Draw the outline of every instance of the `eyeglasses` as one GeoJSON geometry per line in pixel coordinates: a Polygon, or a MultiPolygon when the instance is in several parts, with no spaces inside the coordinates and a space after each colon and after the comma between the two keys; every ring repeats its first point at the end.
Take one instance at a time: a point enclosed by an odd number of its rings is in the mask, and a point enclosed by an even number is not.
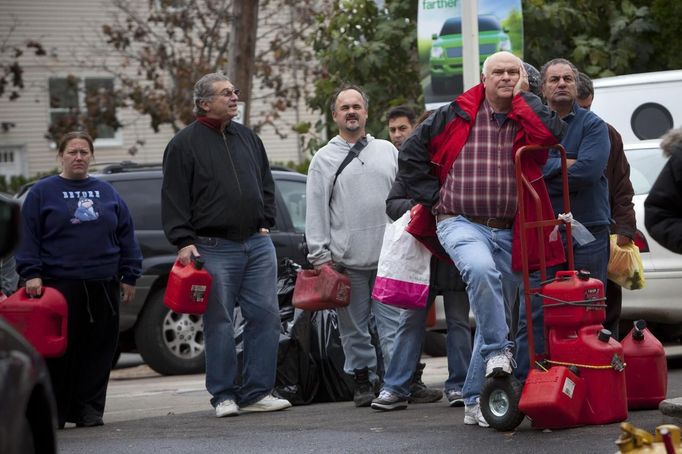
{"type": "Polygon", "coordinates": [[[214,95],[223,96],[229,98],[230,98],[234,95],[239,97],[241,90],[236,88],[233,90],[226,89],[214,94],[214,95]]]}

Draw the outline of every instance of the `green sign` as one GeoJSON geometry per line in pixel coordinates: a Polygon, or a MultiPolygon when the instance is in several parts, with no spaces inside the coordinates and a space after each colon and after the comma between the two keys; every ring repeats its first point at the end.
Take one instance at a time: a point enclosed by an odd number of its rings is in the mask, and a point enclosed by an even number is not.
{"type": "MultiPolygon", "coordinates": [[[[461,7],[462,0],[419,0],[418,21],[418,48],[421,71],[421,81],[425,96],[426,108],[431,109],[452,101],[459,94],[463,91],[463,65],[461,7]]],[[[501,50],[509,51],[522,58],[523,54],[523,26],[521,0],[478,0],[478,29],[480,66],[489,55],[501,50]]]]}

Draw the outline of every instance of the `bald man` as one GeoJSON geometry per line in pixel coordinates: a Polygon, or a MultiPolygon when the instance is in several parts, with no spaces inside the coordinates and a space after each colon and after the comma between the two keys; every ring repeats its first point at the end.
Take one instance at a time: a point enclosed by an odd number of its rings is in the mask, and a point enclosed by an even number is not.
{"type": "MultiPolygon", "coordinates": [[[[463,389],[465,407],[464,424],[489,427],[480,410],[479,396],[486,377],[504,376],[512,373],[513,343],[508,339],[511,311],[521,280],[520,246],[518,236],[512,230],[517,214],[514,154],[522,145],[531,144],[554,145],[560,141],[566,127],[565,123],[528,90],[528,80],[522,61],[509,52],[498,52],[487,58],[483,66],[482,82],[459,96],[454,102],[439,109],[421,124],[403,144],[399,158],[399,177],[404,181],[410,197],[423,206],[413,209],[413,232],[436,252],[451,259],[460,271],[465,284],[477,327],[471,361],[463,389]],[[428,235],[436,231],[441,249],[428,235]]],[[[542,177],[542,166],[548,153],[524,154],[523,172],[541,197],[542,213],[535,213],[531,205],[526,203],[531,216],[553,220],[552,208],[542,177]]],[[[546,234],[547,263],[563,262],[563,249],[558,241],[550,242],[546,234]]],[[[539,245],[529,244],[530,262],[536,265],[538,258],[533,253],[539,245]]]]}

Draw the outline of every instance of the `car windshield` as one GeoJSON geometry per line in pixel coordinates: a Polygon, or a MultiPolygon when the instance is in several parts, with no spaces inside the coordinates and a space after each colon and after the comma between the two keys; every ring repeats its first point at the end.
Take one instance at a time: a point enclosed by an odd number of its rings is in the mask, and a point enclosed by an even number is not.
{"type": "MultiPolygon", "coordinates": [[[[461,19],[458,17],[447,19],[444,24],[440,33],[441,36],[448,35],[457,35],[462,33],[461,28],[461,19]]],[[[500,26],[497,20],[491,16],[479,16],[479,22],[478,24],[479,32],[500,30],[500,26]]]]}
{"type": "Polygon", "coordinates": [[[634,191],[635,195],[647,194],[663,168],[667,160],[660,148],[646,148],[642,149],[635,148],[624,151],[630,166],[630,178],[634,191]]]}

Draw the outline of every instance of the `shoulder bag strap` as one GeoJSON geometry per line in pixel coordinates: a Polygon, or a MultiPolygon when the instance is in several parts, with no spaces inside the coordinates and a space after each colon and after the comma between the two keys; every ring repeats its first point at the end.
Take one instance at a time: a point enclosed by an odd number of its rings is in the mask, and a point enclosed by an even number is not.
{"type": "Polygon", "coordinates": [[[359,139],[349,151],[337,170],[333,181],[332,188],[330,192],[329,205],[331,205],[331,201],[333,193],[334,188],[339,175],[345,168],[354,158],[358,157],[361,151],[366,147],[367,143],[367,139],[364,137],[359,139]]]}

